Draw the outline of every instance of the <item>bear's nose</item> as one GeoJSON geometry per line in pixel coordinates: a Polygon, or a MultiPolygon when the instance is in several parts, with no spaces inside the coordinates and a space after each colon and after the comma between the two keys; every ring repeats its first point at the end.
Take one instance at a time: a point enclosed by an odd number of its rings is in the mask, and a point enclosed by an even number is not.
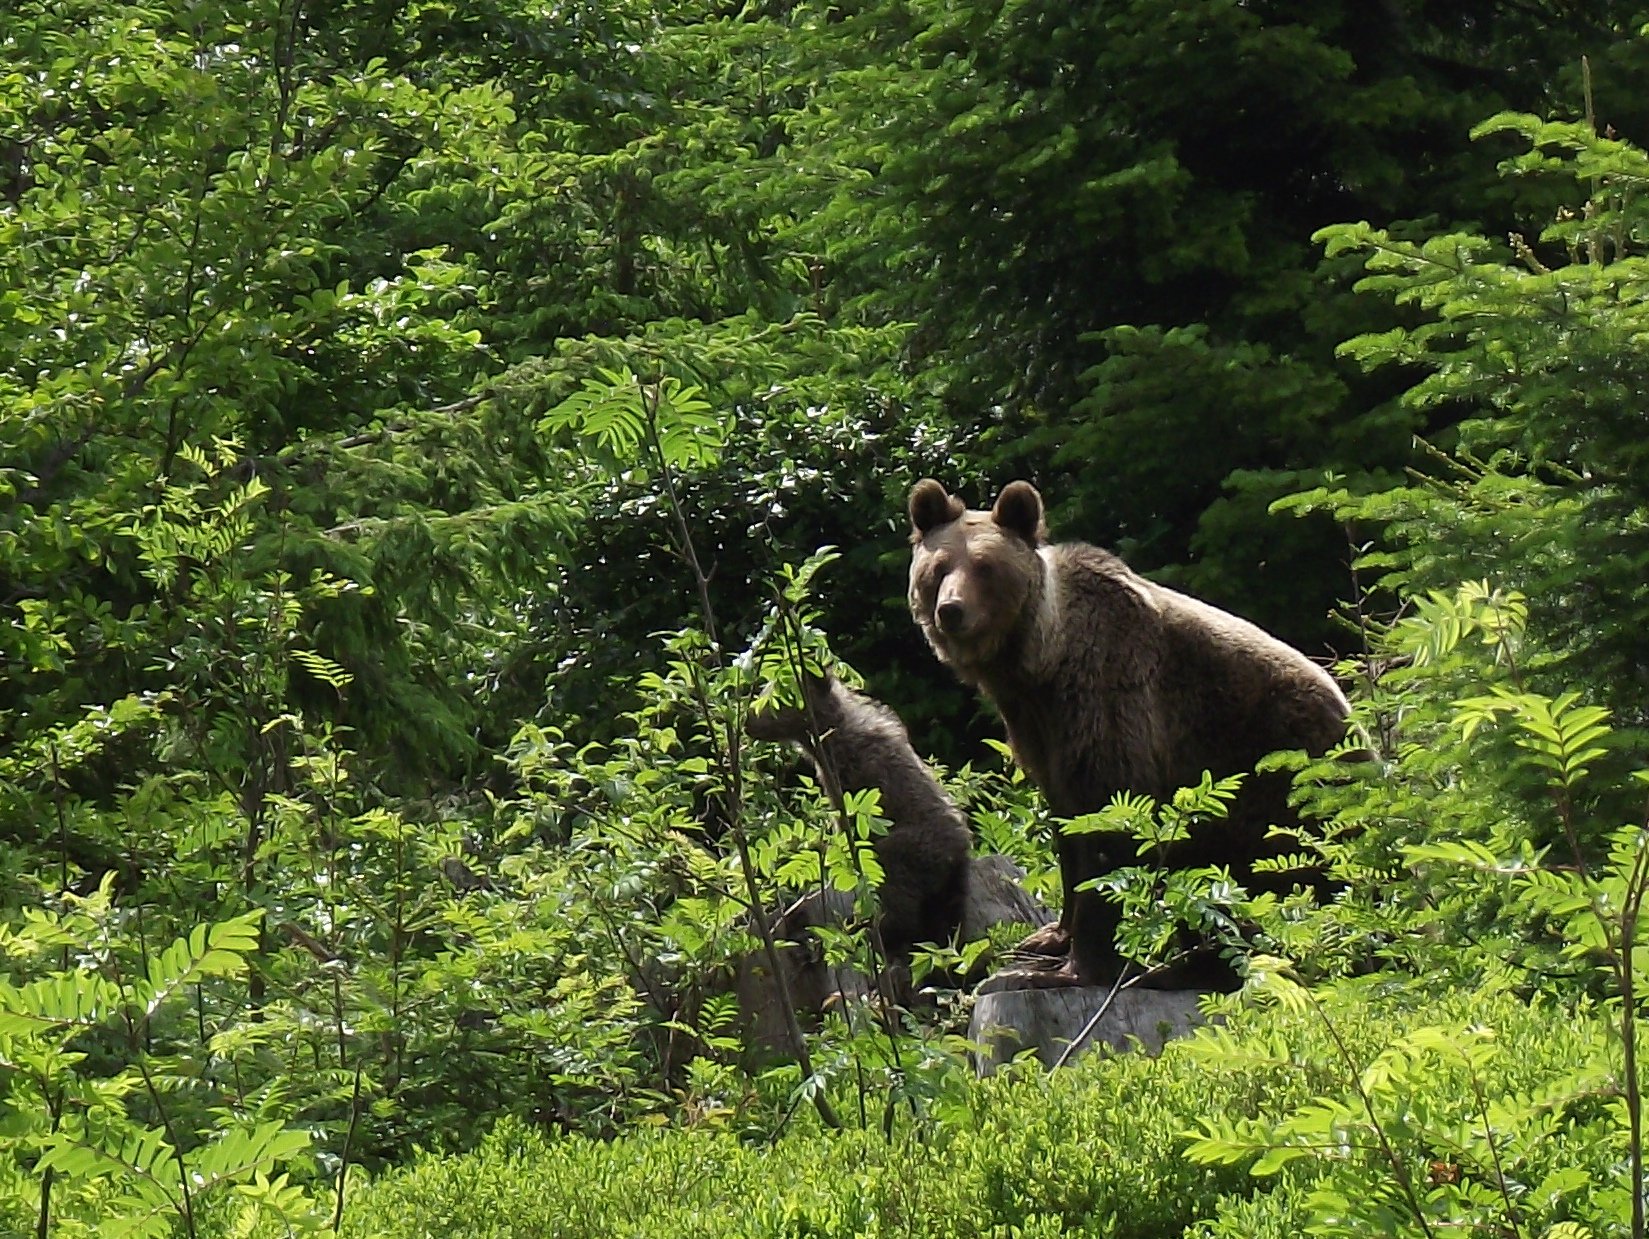
{"type": "Polygon", "coordinates": [[[936,620],[941,630],[947,632],[954,632],[962,627],[965,617],[965,609],[962,603],[954,600],[947,600],[939,604],[936,609],[936,620]]]}

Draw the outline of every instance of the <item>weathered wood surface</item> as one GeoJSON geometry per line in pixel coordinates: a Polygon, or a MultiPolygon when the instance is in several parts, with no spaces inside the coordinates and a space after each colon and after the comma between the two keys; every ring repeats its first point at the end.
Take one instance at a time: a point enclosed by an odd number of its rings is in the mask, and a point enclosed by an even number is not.
{"type": "MultiPolygon", "coordinates": [[[[1109,987],[1068,987],[999,991],[977,997],[970,1027],[970,1040],[985,1048],[974,1054],[975,1070],[986,1076],[1024,1050],[1033,1048],[1043,1065],[1053,1067],[1102,1006],[1110,992],[1109,987]]],[[[1183,990],[1151,990],[1131,987],[1120,991],[1068,1061],[1102,1043],[1118,1050],[1129,1049],[1134,1038],[1150,1053],[1157,1054],[1168,1037],[1182,1034],[1201,1022],[1197,1006],[1198,992],[1183,990]]]]}

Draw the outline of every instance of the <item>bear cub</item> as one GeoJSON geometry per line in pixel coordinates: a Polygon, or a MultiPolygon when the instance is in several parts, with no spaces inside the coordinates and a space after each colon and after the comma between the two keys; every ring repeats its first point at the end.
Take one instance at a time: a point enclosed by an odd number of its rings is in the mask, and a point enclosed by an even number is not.
{"type": "Polygon", "coordinates": [[[967,896],[972,838],[965,816],[912,747],[904,724],[890,708],[845,686],[833,676],[806,673],[802,686],[808,709],[792,707],[759,712],[750,716],[745,729],[755,739],[796,743],[811,760],[826,794],[839,809],[845,793],[880,788],[881,813],[891,825],[872,845],[884,875],[878,892],[880,933],[889,958],[903,961],[917,942],[948,942],[961,926],[967,896]]]}
{"type": "MultiPolygon", "coordinates": [[[[1350,706],[1330,676],[1303,654],[1242,619],[1140,576],[1107,551],[1082,543],[1049,543],[1040,493],[1023,480],[1005,486],[990,511],[970,510],[934,479],[922,479],[908,495],[912,550],[908,601],[914,618],[937,657],[989,699],[1003,718],[1011,750],[1059,818],[1099,811],[1123,791],[1164,799],[1209,771],[1217,778],[1252,770],[1259,758],[1278,749],[1299,749],[1322,756],[1344,736],[1350,706]]],[[[1119,909],[1097,892],[1076,890],[1080,884],[1136,861],[1132,840],[1110,835],[1061,836],[1057,843],[1065,900],[1059,924],[1033,935],[1021,948],[1048,956],[1043,967],[992,979],[991,988],[1102,983],[1114,980],[1123,964],[1113,945],[1119,909]]],[[[1227,819],[1208,822],[1193,838],[1151,858],[1174,868],[1227,864],[1239,882],[1275,890],[1278,877],[1253,875],[1252,862],[1282,849],[1265,835],[1269,825],[1293,823],[1284,774],[1248,775],[1227,819]]],[[[1146,984],[1208,986],[1230,979],[1217,964],[1210,970],[1155,975],[1146,984]]]]}

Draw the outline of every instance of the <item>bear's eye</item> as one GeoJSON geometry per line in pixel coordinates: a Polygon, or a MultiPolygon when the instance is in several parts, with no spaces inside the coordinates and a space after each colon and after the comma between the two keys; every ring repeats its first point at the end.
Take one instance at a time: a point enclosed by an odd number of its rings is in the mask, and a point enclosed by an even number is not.
{"type": "Polygon", "coordinates": [[[994,574],[997,566],[989,560],[978,560],[971,565],[971,570],[976,577],[982,580],[989,580],[994,574]]]}

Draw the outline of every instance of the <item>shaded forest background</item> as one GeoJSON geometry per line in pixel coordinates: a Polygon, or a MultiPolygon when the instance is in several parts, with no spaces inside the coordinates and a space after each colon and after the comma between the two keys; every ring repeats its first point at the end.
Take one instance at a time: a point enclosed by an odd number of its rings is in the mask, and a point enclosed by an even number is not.
{"type": "MultiPolygon", "coordinates": [[[[999,727],[923,648],[904,603],[904,492],[930,474],[979,505],[1016,476],[1043,490],[1054,534],[1112,546],[1139,570],[1250,618],[1344,670],[1378,708],[1385,670],[1445,665],[1465,634],[1518,693],[1574,691],[1611,714],[1625,754],[1649,707],[1643,313],[1649,14],[1624,3],[879,0],[748,4],[253,0],[208,5],[17,1],[0,27],[0,946],[36,1015],[0,1018],[0,1085],[19,1228],[80,1182],[86,1216],[146,1198],[83,1151],[104,1138],[151,1140],[124,1161],[147,1171],[230,1123],[245,1134],[223,1183],[318,1149],[316,1183],[348,1163],[388,1166],[415,1144],[467,1148],[497,1115],[602,1136],[757,1086],[703,1077],[732,1015],[657,978],[707,975],[744,947],[730,875],[756,865],[784,884],[786,761],[760,753],[748,788],[710,708],[757,692],[747,673],[796,615],[908,720],[919,750],[951,766],[985,841],[1037,867],[1038,810],[981,742],[999,727]],[[1454,635],[1419,647],[1399,617],[1421,615],[1454,635]],[[734,855],[724,833],[743,813],[759,854],[734,855]],[[1441,589],[1490,579],[1440,620],[1441,589]],[[1481,608],[1515,595],[1516,633],[1481,608]],[[166,943],[216,925],[165,969],[166,943]]],[[[1479,909],[1449,924],[1552,959],[1563,946],[1479,909]]],[[[1540,793],[1510,764],[1467,815],[1481,824],[1540,793]]],[[[1564,816],[1516,845],[1575,844],[1578,871],[1610,851],[1564,816]]],[[[1635,796],[1623,780],[1569,804],[1615,828],[1635,796]]],[[[153,1215],[195,1231],[188,1198],[154,1188],[153,1215]]],[[[795,1109],[766,1096],[753,1128],[795,1109]]]]}

